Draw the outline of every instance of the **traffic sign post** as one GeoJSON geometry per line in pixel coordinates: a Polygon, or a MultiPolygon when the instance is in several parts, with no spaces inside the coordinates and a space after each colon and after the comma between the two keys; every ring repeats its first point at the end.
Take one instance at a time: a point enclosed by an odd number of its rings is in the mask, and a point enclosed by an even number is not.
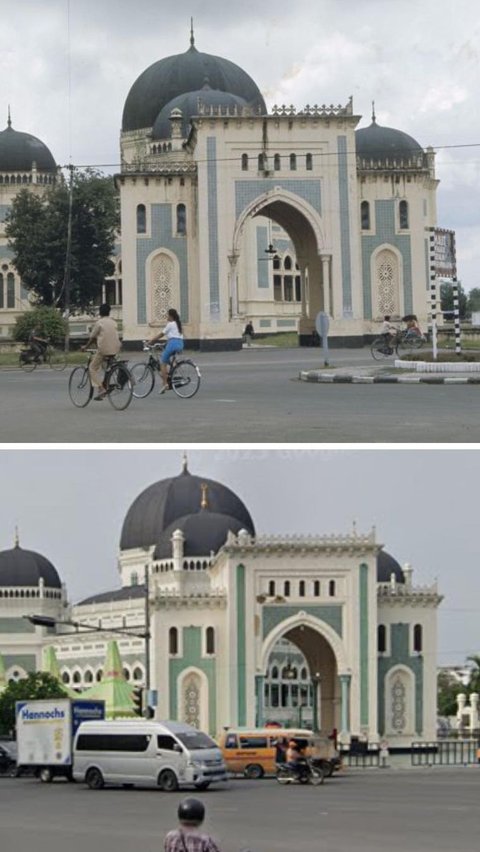
{"type": "Polygon", "coordinates": [[[321,337],[324,359],[324,366],[329,366],[328,334],[329,328],[329,318],[328,314],[322,311],[317,314],[315,324],[317,333],[321,337]]]}

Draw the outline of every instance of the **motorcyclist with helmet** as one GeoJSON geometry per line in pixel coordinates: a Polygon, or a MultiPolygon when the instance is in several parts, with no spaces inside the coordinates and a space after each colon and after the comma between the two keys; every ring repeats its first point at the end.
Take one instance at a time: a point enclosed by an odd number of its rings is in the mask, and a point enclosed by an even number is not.
{"type": "Polygon", "coordinates": [[[177,813],[180,825],[178,829],[169,831],[165,839],[165,852],[220,852],[219,848],[209,835],[201,833],[200,829],[205,817],[205,807],[200,800],[193,798],[186,798],[180,802],[177,813]]]}

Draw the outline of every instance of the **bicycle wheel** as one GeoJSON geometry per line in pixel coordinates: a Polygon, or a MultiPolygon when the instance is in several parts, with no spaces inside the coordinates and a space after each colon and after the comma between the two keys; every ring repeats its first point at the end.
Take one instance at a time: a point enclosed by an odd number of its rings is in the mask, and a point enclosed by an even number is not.
{"type": "MultiPolygon", "coordinates": [[[[410,354],[419,348],[418,343],[418,339],[419,339],[417,335],[409,335],[407,334],[398,340],[396,347],[396,351],[399,356],[410,354]]],[[[421,347],[421,340],[420,345],[421,347]]]]}
{"type": "Polygon", "coordinates": [[[130,368],[130,372],[133,382],[133,396],[136,398],[144,398],[148,396],[153,389],[155,382],[155,376],[152,367],[147,363],[142,362],[134,365],[130,368]]]}
{"type": "Polygon", "coordinates": [[[51,369],[61,371],[65,369],[67,361],[66,353],[60,350],[56,349],[52,349],[48,351],[46,359],[51,369]]]}
{"type": "Polygon", "coordinates": [[[68,388],[71,401],[77,407],[86,407],[90,401],[93,395],[93,387],[90,380],[89,372],[87,367],[80,366],[73,369],[70,375],[68,388]]]}
{"type": "Polygon", "coordinates": [[[377,338],[372,342],[371,347],[371,354],[375,360],[383,360],[389,357],[394,354],[393,348],[387,345],[385,341],[381,338],[377,338]]]}
{"type": "Polygon", "coordinates": [[[33,357],[31,353],[27,351],[22,351],[24,352],[20,352],[19,359],[19,365],[21,369],[25,372],[31,372],[36,369],[37,363],[33,357]]]}
{"type": "Polygon", "coordinates": [[[117,410],[123,410],[127,408],[131,401],[133,394],[133,383],[130,372],[125,363],[118,363],[108,370],[105,377],[105,381],[107,388],[107,395],[111,405],[117,410]]]}
{"type": "Polygon", "coordinates": [[[191,361],[186,360],[177,362],[170,374],[169,380],[172,388],[179,397],[186,398],[192,397],[199,389],[201,378],[199,368],[191,361]]]}

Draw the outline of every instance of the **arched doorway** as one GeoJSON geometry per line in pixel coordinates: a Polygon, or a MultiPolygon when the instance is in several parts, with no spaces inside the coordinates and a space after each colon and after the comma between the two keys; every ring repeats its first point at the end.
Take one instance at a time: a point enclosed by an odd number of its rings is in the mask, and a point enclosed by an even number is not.
{"type": "Polygon", "coordinates": [[[268,316],[268,303],[272,314],[285,324],[287,315],[297,320],[294,324],[298,329],[301,338],[306,333],[311,336],[315,326],[315,319],[319,311],[333,313],[333,296],[330,254],[326,253],[322,219],[319,211],[304,199],[277,186],[245,207],[236,221],[230,256],[230,297],[232,317],[252,314],[258,305],[260,323],[262,310],[268,316]],[[283,271],[283,287],[274,287],[280,271],[283,271]],[[274,232],[276,226],[284,233],[276,241],[274,232]],[[265,250],[270,248],[270,257],[265,257],[265,250]],[[281,269],[274,269],[275,259],[281,269]],[[257,233],[252,225],[258,221],[257,233]],[[257,236],[264,231],[262,239],[257,236]]]}
{"type": "Polygon", "coordinates": [[[263,643],[261,667],[264,673],[257,678],[257,723],[260,727],[267,721],[285,722],[285,718],[276,719],[272,700],[278,695],[279,712],[284,704],[291,712],[290,725],[307,725],[327,736],[335,729],[346,734],[350,726],[350,677],[347,672],[341,640],[329,626],[304,613],[300,613],[287,619],[270,632],[263,643]],[[278,690],[272,693],[273,674],[278,682],[278,690]],[[287,668],[296,670],[293,677],[288,677],[287,668]],[[307,668],[307,677],[302,679],[302,668],[307,668]],[[270,688],[270,693],[265,689],[266,681],[270,688]],[[265,706],[265,697],[271,702],[265,706]],[[264,714],[268,707],[269,718],[264,714]],[[286,695],[288,700],[281,700],[286,695]],[[292,691],[294,685],[298,688],[292,691]]]}

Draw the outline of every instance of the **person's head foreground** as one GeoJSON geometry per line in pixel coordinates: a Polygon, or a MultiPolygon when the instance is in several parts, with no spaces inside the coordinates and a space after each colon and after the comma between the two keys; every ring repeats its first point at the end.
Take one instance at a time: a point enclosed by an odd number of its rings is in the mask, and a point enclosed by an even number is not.
{"type": "Polygon", "coordinates": [[[181,801],[178,808],[178,818],[181,824],[187,826],[199,826],[203,822],[205,815],[205,808],[202,802],[197,799],[189,797],[181,801]]]}
{"type": "Polygon", "coordinates": [[[102,303],[99,308],[99,313],[101,317],[106,317],[110,315],[110,305],[107,303],[102,303]]]}

